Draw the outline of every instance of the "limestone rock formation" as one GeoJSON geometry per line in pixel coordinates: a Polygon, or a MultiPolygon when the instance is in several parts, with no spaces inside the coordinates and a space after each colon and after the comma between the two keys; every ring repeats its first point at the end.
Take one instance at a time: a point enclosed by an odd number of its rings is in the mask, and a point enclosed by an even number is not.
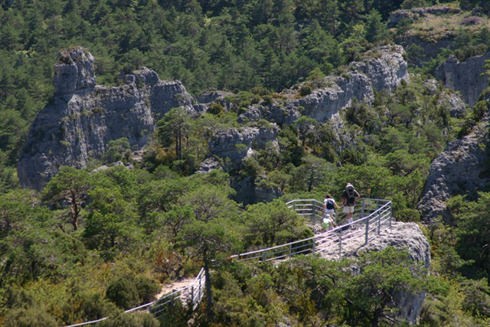
{"type": "MultiPolygon", "coordinates": [[[[324,80],[320,82],[321,86],[308,95],[299,99],[290,98],[285,105],[271,104],[251,107],[240,118],[244,121],[254,121],[262,119],[273,121],[280,125],[294,122],[303,114],[324,123],[338,113],[342,109],[350,105],[354,99],[370,103],[374,100],[374,91],[393,92],[403,80],[408,82],[409,76],[407,69],[407,64],[403,57],[404,51],[401,46],[383,46],[367,52],[364,60],[352,63],[346,67],[346,71],[340,75],[327,76],[324,80]]],[[[295,93],[291,89],[288,93],[295,93]]]]}
{"type": "MultiPolygon", "coordinates": [[[[363,238],[346,240],[343,244],[347,257],[355,258],[362,252],[379,251],[384,249],[389,246],[407,250],[412,260],[421,263],[425,268],[429,269],[430,265],[430,246],[428,241],[417,224],[412,223],[392,222],[392,228],[382,229],[380,235],[372,240],[365,246],[363,238]]],[[[417,294],[413,294],[401,293],[397,294],[394,302],[397,303],[399,317],[406,320],[411,324],[416,324],[425,298],[425,291],[417,294]]],[[[338,259],[338,255],[334,253],[325,253],[321,256],[330,260],[338,259]]]]}
{"type": "Polygon", "coordinates": [[[489,120],[488,111],[484,118],[469,134],[458,140],[451,142],[447,147],[432,163],[430,167],[428,176],[421,200],[418,207],[422,214],[423,220],[429,222],[438,216],[448,219],[449,217],[446,211],[446,201],[451,197],[458,194],[467,195],[469,199],[476,198],[476,191],[482,191],[487,189],[490,181],[490,174],[488,168],[488,161],[490,157],[489,120]]]}
{"type": "Polygon", "coordinates": [[[60,95],[73,93],[78,90],[93,89],[96,83],[95,76],[93,70],[94,57],[85,49],[77,47],[70,50],[61,51],[58,55],[58,62],[54,67],[54,78],[55,94],[60,95]]]}
{"type": "Polygon", "coordinates": [[[455,57],[450,57],[441,65],[437,69],[435,76],[442,81],[447,88],[461,92],[463,99],[468,105],[473,106],[477,101],[482,91],[488,86],[489,76],[484,74],[486,72],[485,61],[490,59],[490,51],[485,54],[480,56],[472,57],[463,62],[459,62],[455,57]]]}
{"type": "Polygon", "coordinates": [[[61,166],[68,165],[80,168],[85,167],[91,158],[96,158],[104,154],[109,141],[127,137],[133,149],[140,149],[148,142],[148,137],[155,129],[157,120],[173,107],[183,107],[193,112],[193,100],[180,81],[161,81],[156,73],[146,68],[141,69],[124,77],[126,83],[115,87],[96,86],[93,67],[94,57],[86,50],[79,47],[59,53],[59,60],[55,67],[55,94],[50,104],[37,116],[30,129],[18,166],[18,173],[21,184],[25,187],[40,189],[55,175],[61,166]]]}
{"type": "Polygon", "coordinates": [[[231,170],[241,168],[242,162],[245,158],[252,155],[254,151],[263,146],[268,142],[277,142],[276,139],[279,129],[276,125],[271,125],[268,127],[251,127],[235,128],[219,131],[212,139],[209,145],[210,155],[222,158],[226,163],[227,169],[231,170]]]}

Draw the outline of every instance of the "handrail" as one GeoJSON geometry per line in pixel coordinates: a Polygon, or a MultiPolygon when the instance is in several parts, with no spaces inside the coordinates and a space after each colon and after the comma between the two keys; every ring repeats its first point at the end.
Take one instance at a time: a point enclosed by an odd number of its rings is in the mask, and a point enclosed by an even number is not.
{"type": "MultiPolygon", "coordinates": [[[[231,259],[247,261],[257,259],[264,261],[277,260],[287,258],[297,254],[326,252],[328,249],[323,246],[327,241],[331,245],[338,245],[337,249],[340,258],[343,255],[342,242],[348,239],[357,238],[364,236],[366,245],[371,240],[370,235],[374,229],[369,227],[371,225],[375,226],[376,235],[380,235],[381,225],[387,224],[391,227],[391,200],[364,198],[359,201],[358,206],[362,209],[358,214],[362,215],[370,211],[375,208],[369,208],[374,205],[376,209],[364,216],[353,221],[312,237],[266,248],[247,252],[231,256],[231,259]],[[365,226],[364,231],[356,228],[361,225],[365,226]],[[351,232],[343,232],[347,230],[351,232]]],[[[298,204],[302,207],[306,204],[313,208],[317,208],[321,202],[315,199],[297,199],[285,203],[289,207],[295,210],[298,204]]],[[[305,213],[302,209],[298,214],[303,216],[308,215],[313,218],[319,215],[313,210],[305,213]]]]}
{"type": "MultiPolygon", "coordinates": [[[[204,268],[201,268],[199,273],[191,284],[180,288],[164,295],[156,300],[124,311],[124,313],[129,313],[137,311],[144,309],[149,308],[150,312],[154,314],[158,318],[160,312],[162,312],[165,310],[154,310],[151,306],[158,305],[159,307],[170,302],[172,302],[179,298],[183,300],[186,295],[185,291],[190,290],[191,294],[189,302],[192,304],[194,311],[200,302],[204,293],[204,268]],[[162,303],[165,299],[170,299],[166,302],[162,303]]],[[[85,326],[98,323],[108,319],[108,317],[104,317],[99,319],[65,326],[66,327],[74,327],[85,326]]]]}
{"type": "MultiPolygon", "coordinates": [[[[258,259],[262,261],[280,260],[292,257],[293,255],[313,253],[326,253],[330,251],[338,251],[338,256],[342,257],[343,253],[347,254],[343,248],[343,242],[350,239],[356,239],[364,236],[364,245],[381,233],[381,226],[386,225],[391,228],[392,218],[392,204],[391,200],[363,198],[357,203],[354,217],[358,217],[353,221],[317,235],[307,238],[263,249],[256,250],[231,256],[231,259],[243,261],[258,259]],[[356,228],[363,225],[365,230],[356,228]],[[374,231],[374,237],[369,235],[374,231]]],[[[128,313],[147,308],[158,318],[160,314],[166,310],[166,304],[173,302],[178,299],[192,306],[193,311],[197,308],[204,294],[205,279],[204,268],[202,268],[192,283],[162,296],[157,300],[124,311],[128,313]]],[[[285,203],[288,207],[296,211],[298,215],[305,216],[312,218],[320,217],[323,209],[323,203],[315,199],[295,199],[285,203]]],[[[78,327],[97,323],[109,318],[105,317],[96,320],[65,326],[68,327],[78,327]]]]}

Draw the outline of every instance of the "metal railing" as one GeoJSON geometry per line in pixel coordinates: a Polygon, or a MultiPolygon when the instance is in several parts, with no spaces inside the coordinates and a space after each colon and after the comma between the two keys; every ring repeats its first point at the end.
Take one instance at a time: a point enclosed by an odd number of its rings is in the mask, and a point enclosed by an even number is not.
{"type": "MultiPolygon", "coordinates": [[[[195,310],[203,297],[205,285],[205,277],[204,270],[202,267],[194,281],[190,284],[165,295],[154,301],[123,311],[126,313],[148,310],[158,318],[169,307],[168,303],[176,304],[176,300],[185,305],[192,305],[192,309],[195,310]]],[[[69,325],[64,327],[74,327],[91,325],[96,324],[105,320],[109,317],[104,317],[99,319],[86,322],[69,325]]]]}
{"type": "MultiPolygon", "coordinates": [[[[313,220],[321,218],[323,214],[323,202],[319,201],[315,199],[296,199],[290,201],[286,203],[287,206],[295,211],[300,215],[308,218],[311,220],[313,220]]],[[[353,218],[355,220],[367,216],[378,208],[380,204],[386,202],[387,200],[374,199],[368,198],[362,198],[356,202],[355,207],[353,218]]],[[[345,220],[345,214],[340,211],[336,213],[336,218],[338,225],[345,220]]]]}
{"type": "MultiPolygon", "coordinates": [[[[298,254],[321,253],[342,256],[348,253],[354,249],[346,249],[344,244],[349,240],[359,240],[359,246],[366,244],[380,234],[382,227],[386,226],[391,227],[392,217],[392,204],[389,200],[361,198],[356,205],[353,221],[312,237],[284,244],[231,256],[230,259],[247,261],[252,260],[266,261],[286,259],[298,254]]],[[[165,312],[178,303],[191,306],[194,311],[199,304],[204,294],[205,284],[205,276],[203,267],[192,283],[165,295],[155,301],[124,311],[128,313],[136,311],[147,310],[158,318],[165,312]]],[[[315,199],[296,199],[286,203],[288,207],[294,210],[300,215],[315,220],[321,221],[323,209],[323,203],[315,199]]],[[[67,326],[65,327],[75,327],[95,324],[108,318],[104,317],[96,320],[67,326]]],[[[337,218],[338,223],[343,220],[344,216],[340,213],[337,218]]]]}
{"type": "Polygon", "coordinates": [[[168,309],[170,303],[175,304],[177,300],[186,305],[191,306],[194,311],[199,304],[204,294],[205,280],[204,268],[201,268],[200,272],[191,284],[174,291],[163,296],[157,300],[153,302],[149,312],[158,318],[158,317],[168,309]]]}
{"type": "MultiPolygon", "coordinates": [[[[340,258],[350,250],[345,248],[344,243],[349,240],[354,239],[361,239],[360,246],[367,243],[373,238],[380,234],[382,227],[387,226],[391,227],[392,214],[391,213],[391,201],[378,199],[369,199],[365,198],[360,200],[357,206],[358,212],[354,217],[353,221],[312,237],[280,245],[248,252],[232,256],[231,258],[235,260],[258,260],[262,261],[279,260],[291,257],[294,255],[313,253],[337,253],[340,258]]],[[[305,200],[293,200],[286,204],[293,209],[300,215],[320,220],[322,216],[323,204],[315,199],[309,199],[305,200]]]]}

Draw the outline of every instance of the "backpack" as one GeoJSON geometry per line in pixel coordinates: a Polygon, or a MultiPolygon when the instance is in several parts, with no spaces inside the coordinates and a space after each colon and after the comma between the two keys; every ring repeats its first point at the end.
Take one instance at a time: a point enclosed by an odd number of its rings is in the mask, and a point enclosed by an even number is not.
{"type": "Polygon", "coordinates": [[[327,199],[326,202],[326,209],[331,210],[335,209],[334,208],[334,201],[331,199],[327,199]]]}
{"type": "Polygon", "coordinates": [[[353,188],[349,188],[347,189],[346,190],[347,199],[346,203],[348,206],[352,206],[355,205],[355,192],[353,188]]]}

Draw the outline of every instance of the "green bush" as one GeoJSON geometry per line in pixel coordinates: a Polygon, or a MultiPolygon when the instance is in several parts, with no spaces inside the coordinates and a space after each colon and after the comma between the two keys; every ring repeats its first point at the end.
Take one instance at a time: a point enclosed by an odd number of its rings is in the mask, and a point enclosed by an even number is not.
{"type": "Polygon", "coordinates": [[[122,161],[126,162],[129,161],[131,154],[130,144],[128,139],[124,137],[116,140],[112,140],[108,143],[106,152],[103,157],[104,162],[108,164],[113,163],[118,161],[122,161]]]}
{"type": "Polygon", "coordinates": [[[299,90],[300,95],[302,96],[306,96],[312,93],[313,89],[310,85],[302,85],[299,90]]]}
{"type": "Polygon", "coordinates": [[[5,317],[3,321],[3,326],[16,327],[48,327],[52,326],[55,327],[59,325],[53,317],[44,311],[37,307],[32,307],[28,308],[23,308],[11,310],[5,317]]]}
{"type": "Polygon", "coordinates": [[[119,307],[125,309],[129,308],[134,307],[139,304],[140,300],[139,296],[138,291],[135,284],[135,279],[131,276],[123,276],[111,281],[106,291],[106,296],[119,307]]]}
{"type": "Polygon", "coordinates": [[[102,294],[98,293],[92,293],[88,294],[85,294],[81,300],[80,307],[80,312],[82,313],[84,320],[92,320],[99,319],[108,315],[113,312],[117,309],[113,303],[108,301],[102,294]]]}
{"type": "Polygon", "coordinates": [[[145,303],[150,302],[154,297],[160,290],[160,288],[159,284],[155,281],[144,276],[137,276],[135,279],[135,284],[140,300],[145,303]]]}
{"type": "Polygon", "coordinates": [[[218,115],[222,113],[224,109],[222,105],[219,103],[212,103],[209,107],[208,111],[209,113],[214,115],[218,115]]]}
{"type": "Polygon", "coordinates": [[[152,315],[148,313],[143,313],[137,312],[139,313],[123,313],[105,320],[98,324],[99,327],[159,327],[160,325],[157,319],[152,315]]]}
{"type": "Polygon", "coordinates": [[[420,214],[417,210],[413,209],[405,208],[400,210],[399,210],[395,213],[395,217],[397,221],[408,222],[416,222],[420,221],[420,214]]]}

